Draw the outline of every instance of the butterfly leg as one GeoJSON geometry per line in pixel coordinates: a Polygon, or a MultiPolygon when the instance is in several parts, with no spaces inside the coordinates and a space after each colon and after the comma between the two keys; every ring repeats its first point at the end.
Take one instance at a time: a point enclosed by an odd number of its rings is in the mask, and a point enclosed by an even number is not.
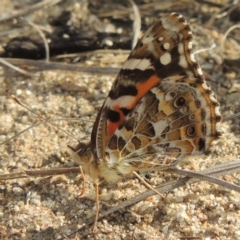
{"type": "Polygon", "coordinates": [[[81,166],[79,166],[79,169],[81,174],[83,178],[82,190],[81,191],[80,196],[84,196],[85,195],[86,185],[86,181],[85,176],[83,170],[81,166]]]}
{"type": "Polygon", "coordinates": [[[93,232],[96,230],[98,217],[99,217],[99,186],[101,182],[102,181],[96,180],[94,184],[95,188],[95,196],[96,208],[96,212],[93,228],[93,232]]]}
{"type": "Polygon", "coordinates": [[[155,189],[142,178],[137,172],[133,171],[133,174],[142,182],[143,182],[146,187],[152,190],[156,193],[162,197],[164,197],[162,194],[155,189]]]}

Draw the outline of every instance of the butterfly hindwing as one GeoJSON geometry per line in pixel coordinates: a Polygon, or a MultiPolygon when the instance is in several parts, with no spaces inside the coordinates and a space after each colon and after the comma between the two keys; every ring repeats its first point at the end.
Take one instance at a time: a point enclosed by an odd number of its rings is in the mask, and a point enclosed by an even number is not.
{"type": "Polygon", "coordinates": [[[115,161],[117,166],[128,165],[131,170],[136,170],[141,171],[161,169],[168,167],[175,164],[186,155],[195,154],[206,151],[214,139],[218,137],[219,133],[217,124],[220,120],[220,113],[218,112],[217,101],[212,99],[211,103],[204,95],[211,94],[209,88],[203,89],[200,83],[197,83],[195,78],[176,76],[164,79],[156,86],[149,91],[138,103],[135,107],[128,115],[110,139],[106,148],[106,154],[111,161],[115,161]]]}

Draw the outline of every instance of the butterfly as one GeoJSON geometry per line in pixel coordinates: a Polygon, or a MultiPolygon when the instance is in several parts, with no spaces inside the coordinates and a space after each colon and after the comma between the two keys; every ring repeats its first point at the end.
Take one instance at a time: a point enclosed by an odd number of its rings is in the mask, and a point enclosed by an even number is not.
{"type": "Polygon", "coordinates": [[[221,119],[220,106],[213,92],[205,81],[202,71],[195,59],[192,49],[192,33],[188,22],[181,14],[173,13],[164,16],[149,27],[130,54],[116,78],[108,95],[99,112],[93,127],[90,143],[79,143],[74,149],[74,158],[82,167],[84,171],[96,182],[104,180],[108,182],[115,182],[136,172],[156,171],[163,170],[176,165],[180,160],[189,155],[199,154],[208,150],[212,142],[218,138],[220,134],[219,126],[221,119]]]}

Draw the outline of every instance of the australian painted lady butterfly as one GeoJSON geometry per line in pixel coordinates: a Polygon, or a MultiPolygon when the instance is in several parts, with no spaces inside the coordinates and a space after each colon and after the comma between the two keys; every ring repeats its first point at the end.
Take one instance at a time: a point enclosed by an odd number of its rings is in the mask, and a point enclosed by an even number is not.
{"type": "Polygon", "coordinates": [[[192,50],[192,34],[189,24],[181,14],[173,13],[165,16],[151,26],[139,41],[124,64],[115,81],[96,119],[91,136],[91,140],[89,144],[81,143],[74,149],[75,160],[82,166],[84,171],[96,182],[103,180],[114,182],[137,171],[163,170],[177,164],[179,160],[188,155],[197,154],[208,150],[213,140],[217,139],[219,135],[218,125],[221,120],[221,115],[219,111],[219,104],[204,78],[201,69],[195,59],[192,50]]]}
{"type": "Polygon", "coordinates": [[[180,159],[187,155],[199,153],[208,150],[213,140],[219,136],[218,125],[221,119],[221,115],[219,111],[219,104],[204,79],[201,69],[196,61],[192,52],[192,35],[189,25],[182,15],[173,13],[163,17],[149,28],[138,43],[124,64],[113,85],[96,119],[91,136],[91,142],[87,144],[81,143],[75,148],[78,161],[86,172],[94,179],[103,179],[109,182],[113,182],[135,171],[142,171],[163,169],[176,164],[180,159]]]}

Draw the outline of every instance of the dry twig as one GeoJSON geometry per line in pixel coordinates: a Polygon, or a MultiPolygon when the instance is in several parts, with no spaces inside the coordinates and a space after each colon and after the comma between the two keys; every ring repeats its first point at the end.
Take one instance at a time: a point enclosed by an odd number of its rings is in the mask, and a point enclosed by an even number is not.
{"type": "MultiPolygon", "coordinates": [[[[120,69],[118,68],[112,68],[90,67],[82,66],[71,64],[58,63],[54,62],[50,62],[34,60],[22,59],[6,58],[2,58],[3,62],[8,62],[9,66],[11,63],[14,69],[14,65],[20,66],[23,65],[27,65],[31,67],[35,68],[35,71],[39,71],[56,70],[60,70],[73,71],[90,73],[97,74],[116,74],[118,73],[120,69]]],[[[30,73],[27,73],[34,77],[36,75],[31,75],[30,73]]],[[[2,62],[0,62],[0,64],[5,64],[2,62]]],[[[27,74],[24,71],[23,74],[27,74]]]]}
{"type": "Polygon", "coordinates": [[[8,61],[8,59],[0,58],[0,65],[3,64],[1,65],[6,66],[16,71],[29,77],[36,77],[39,75],[31,73],[30,73],[20,68],[15,66],[8,61]]]}
{"type": "Polygon", "coordinates": [[[223,55],[224,47],[224,43],[227,37],[231,31],[237,28],[240,28],[240,24],[235,24],[237,25],[234,25],[227,30],[222,39],[220,48],[221,52],[222,56],[223,55]]]}
{"type": "Polygon", "coordinates": [[[22,17],[32,13],[33,12],[34,12],[41,9],[42,8],[57,4],[63,0],[44,0],[42,1],[37,3],[26,9],[20,10],[16,12],[9,16],[0,18],[0,23],[3,22],[11,20],[15,18],[22,17]]]}
{"type": "Polygon", "coordinates": [[[133,10],[134,15],[133,30],[132,48],[133,49],[137,43],[139,35],[141,28],[141,18],[140,13],[138,7],[134,2],[133,0],[129,0],[130,4],[131,3],[133,10]]]}
{"type": "Polygon", "coordinates": [[[43,41],[45,49],[45,56],[46,54],[45,59],[46,57],[45,61],[48,62],[49,62],[50,55],[49,46],[47,40],[45,36],[39,27],[35,24],[28,20],[26,20],[22,18],[21,19],[21,20],[27,23],[35,29],[36,29],[36,30],[39,34],[43,41]]]}

